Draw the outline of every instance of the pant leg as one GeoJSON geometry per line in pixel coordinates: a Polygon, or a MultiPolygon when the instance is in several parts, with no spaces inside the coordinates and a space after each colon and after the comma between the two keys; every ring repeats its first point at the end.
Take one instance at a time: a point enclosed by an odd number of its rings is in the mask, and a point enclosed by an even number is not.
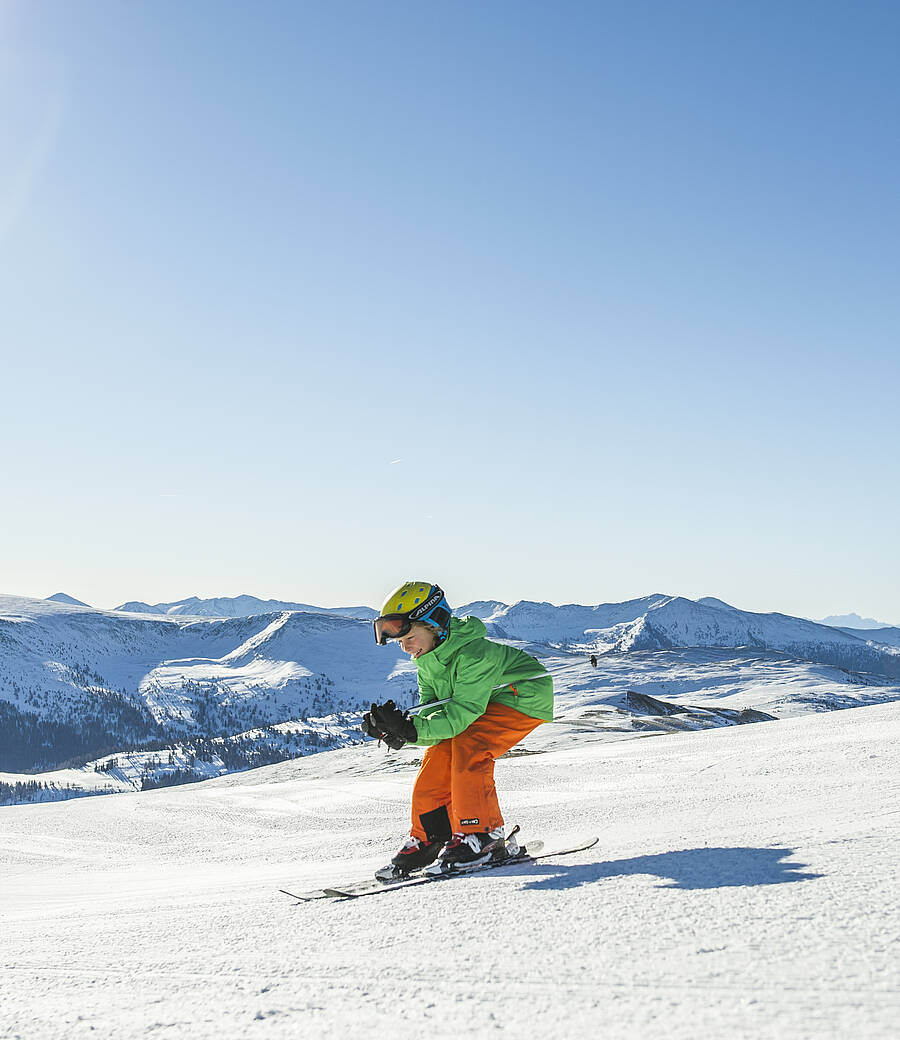
{"type": "Polygon", "coordinates": [[[445,743],[453,745],[450,773],[451,801],[450,819],[455,833],[468,833],[491,830],[503,826],[504,821],[500,809],[494,782],[494,759],[509,750],[540,724],[541,720],[526,715],[506,705],[490,704],[485,713],[460,734],[445,743]]]}
{"type": "Polygon", "coordinates": [[[449,807],[451,800],[451,786],[450,782],[452,750],[450,740],[445,740],[427,748],[413,788],[411,815],[411,835],[425,841],[428,835],[419,817],[442,807],[449,807]]]}

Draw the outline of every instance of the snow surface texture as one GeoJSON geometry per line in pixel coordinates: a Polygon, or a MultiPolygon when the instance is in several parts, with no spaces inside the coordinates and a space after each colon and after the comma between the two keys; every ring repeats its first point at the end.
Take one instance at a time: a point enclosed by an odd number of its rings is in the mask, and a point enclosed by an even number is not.
{"type": "Polygon", "coordinates": [[[590,743],[575,731],[561,747],[552,726],[542,726],[524,742],[531,752],[500,760],[496,773],[508,821],[522,824],[524,840],[599,834],[600,845],[574,857],[375,896],[363,901],[293,905],[277,888],[301,890],[367,875],[391,855],[406,827],[409,795],[421,749],[389,753],[371,743],[166,791],[0,809],[2,969],[0,973],[0,1036],[45,1040],[152,1038],[439,1037],[763,1038],[894,1038],[900,1013],[900,908],[896,874],[900,848],[900,704],[893,703],[747,726],[607,744],[590,743]]]}

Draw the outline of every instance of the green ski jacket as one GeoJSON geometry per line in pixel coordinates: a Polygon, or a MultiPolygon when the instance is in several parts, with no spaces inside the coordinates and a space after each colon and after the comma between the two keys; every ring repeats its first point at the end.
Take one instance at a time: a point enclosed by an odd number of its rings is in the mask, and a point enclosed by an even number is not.
{"type": "Polygon", "coordinates": [[[416,660],[421,705],[451,697],[449,703],[422,712],[414,719],[419,745],[432,745],[459,734],[484,713],[489,703],[500,703],[511,707],[528,716],[550,722],[553,718],[553,682],[548,672],[535,658],[521,650],[488,640],[484,623],[476,617],[461,619],[451,617],[448,638],[434,649],[416,660]],[[498,690],[493,689],[502,684],[509,684],[498,690]],[[536,676],[541,678],[526,682],[536,676]]]}

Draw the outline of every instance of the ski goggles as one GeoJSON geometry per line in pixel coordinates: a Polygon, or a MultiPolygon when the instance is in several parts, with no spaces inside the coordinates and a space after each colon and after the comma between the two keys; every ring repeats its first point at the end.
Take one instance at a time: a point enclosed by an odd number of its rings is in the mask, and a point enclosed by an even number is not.
{"type": "Polygon", "coordinates": [[[373,625],[376,643],[380,646],[384,646],[389,639],[397,639],[409,633],[412,623],[408,615],[390,614],[379,617],[373,621],[373,625]]]}

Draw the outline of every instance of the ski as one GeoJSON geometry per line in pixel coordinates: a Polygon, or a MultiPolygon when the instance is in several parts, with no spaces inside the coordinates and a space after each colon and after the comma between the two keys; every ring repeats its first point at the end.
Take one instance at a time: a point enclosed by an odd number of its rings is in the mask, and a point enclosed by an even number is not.
{"type": "MultiPolygon", "coordinates": [[[[370,876],[364,879],[351,882],[345,885],[341,885],[312,890],[301,893],[295,893],[279,888],[280,892],[300,901],[306,902],[334,898],[338,895],[352,897],[382,890],[418,880],[423,877],[423,868],[404,874],[398,874],[395,878],[387,879],[381,879],[370,876]]],[[[519,857],[512,856],[496,864],[507,863],[519,857]]],[[[542,846],[543,842],[535,842],[531,845],[537,849],[542,846]]]]}
{"type": "MultiPolygon", "coordinates": [[[[369,875],[364,879],[337,886],[313,890],[302,893],[295,893],[282,889],[278,890],[284,894],[304,902],[336,897],[332,894],[338,891],[349,896],[366,894],[370,891],[379,891],[386,887],[395,886],[420,877],[427,868],[420,868],[413,871],[398,873],[394,877],[388,878],[369,875]]],[[[506,839],[510,856],[501,862],[508,862],[513,858],[517,858],[523,850],[516,841],[512,841],[521,829],[516,825],[510,832],[506,839]]],[[[544,846],[542,841],[529,842],[529,850],[533,853],[538,851],[544,846]]]]}
{"type": "Polygon", "coordinates": [[[467,876],[504,867],[515,867],[552,857],[572,854],[590,849],[599,842],[599,837],[591,837],[578,844],[561,848],[552,848],[544,851],[544,842],[535,841],[519,848],[518,852],[504,859],[466,868],[459,868],[443,873],[427,873],[420,871],[398,880],[382,881],[372,878],[342,886],[329,887],[302,893],[293,893],[283,889],[278,890],[301,903],[323,899],[337,900],[353,899],[388,891],[467,876]]]}
{"type": "MultiPolygon", "coordinates": [[[[418,877],[428,868],[419,868],[408,872],[398,872],[392,877],[384,877],[377,874],[358,881],[350,882],[344,885],[318,889],[303,893],[293,893],[283,889],[278,891],[302,901],[312,901],[317,899],[334,898],[331,893],[339,890],[352,895],[364,894],[370,890],[377,891],[386,886],[398,884],[418,877]]],[[[518,855],[521,849],[514,837],[521,831],[517,824],[506,837],[507,846],[510,856],[518,855]]],[[[543,842],[531,842],[532,852],[543,846],[543,842]]]]}

